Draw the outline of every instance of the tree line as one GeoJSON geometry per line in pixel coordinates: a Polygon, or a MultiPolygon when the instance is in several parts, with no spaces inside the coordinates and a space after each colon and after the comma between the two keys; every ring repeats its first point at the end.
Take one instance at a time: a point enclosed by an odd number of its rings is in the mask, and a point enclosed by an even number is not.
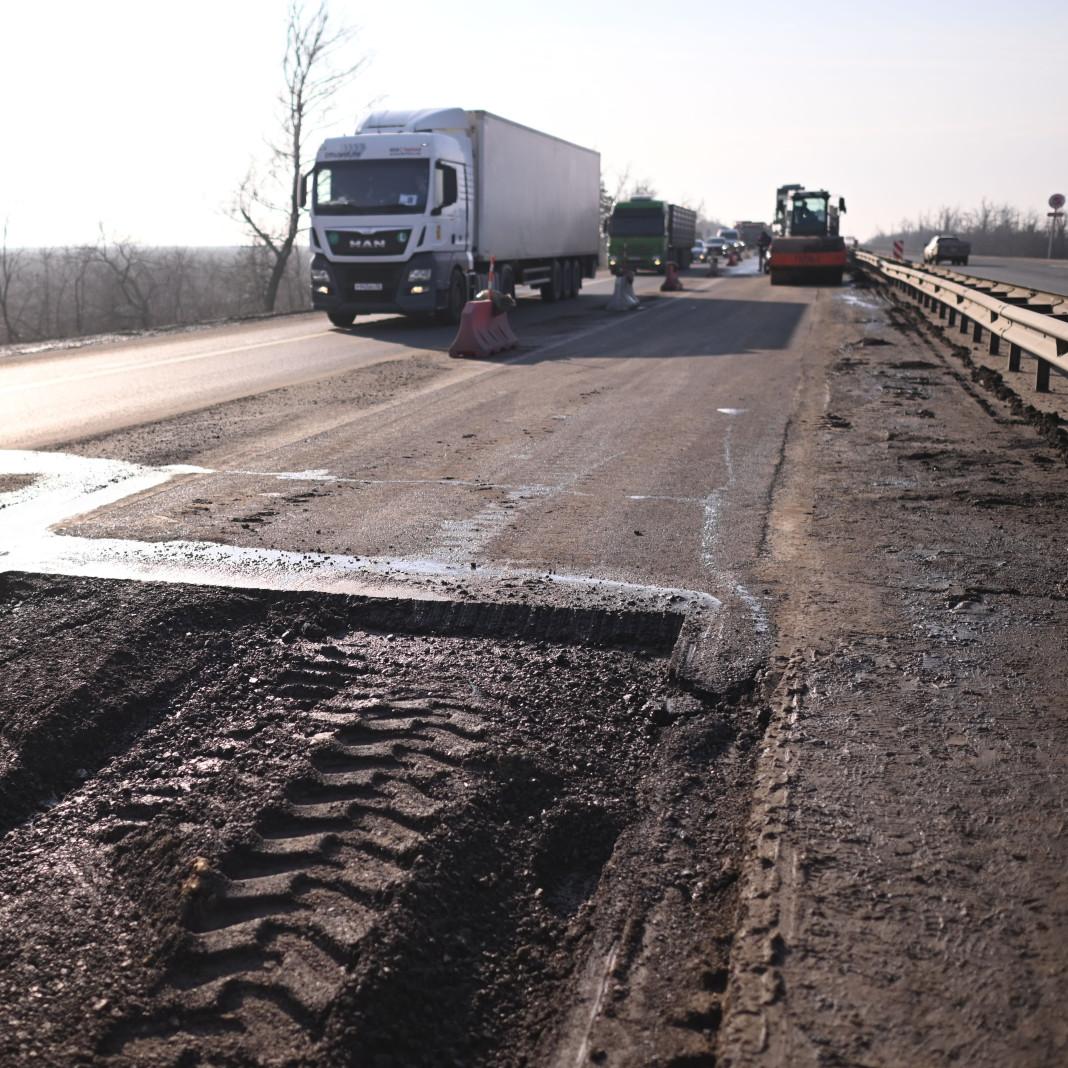
{"type": "MultiPolygon", "coordinates": [[[[943,207],[933,214],[922,213],[913,220],[903,219],[893,231],[880,230],[869,243],[879,246],[889,246],[894,240],[902,240],[910,248],[924,245],[936,234],[953,234],[970,240],[973,254],[1003,256],[1046,257],[1049,245],[1048,218],[1034,210],[1022,210],[1011,204],[997,204],[984,199],[976,209],[966,210],[956,207],[943,207]]],[[[1059,259],[1068,256],[1063,227],[1055,236],[1052,254],[1059,259]]]]}
{"type": "MultiPolygon", "coordinates": [[[[137,331],[245,317],[265,312],[264,295],[276,266],[276,258],[262,246],[230,248],[147,247],[128,241],[102,237],[96,244],[34,249],[12,249],[0,241],[0,346],[92,335],[137,331]]],[[[298,248],[280,278],[274,310],[282,313],[310,308],[308,251],[298,248]]]]}

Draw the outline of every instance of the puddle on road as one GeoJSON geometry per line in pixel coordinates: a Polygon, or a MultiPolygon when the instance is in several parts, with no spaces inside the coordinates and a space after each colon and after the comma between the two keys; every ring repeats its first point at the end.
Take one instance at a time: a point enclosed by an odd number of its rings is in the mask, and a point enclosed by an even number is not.
{"type": "MultiPolygon", "coordinates": [[[[57,535],[51,528],[184,475],[209,474],[209,469],[180,465],[153,468],[119,461],[94,459],[57,453],[0,450],[0,478],[24,480],[19,487],[0,494],[0,571],[9,571],[256,589],[397,596],[397,585],[405,585],[405,598],[442,601],[454,595],[434,585],[535,584],[629,600],[634,607],[650,611],[685,609],[703,616],[717,611],[722,602],[704,591],[641,584],[555,572],[472,565],[467,561],[410,558],[365,558],[341,554],[306,553],[187,540],[159,542],[57,535]]],[[[287,477],[327,477],[325,472],[301,472],[287,477]]]]}
{"type": "Polygon", "coordinates": [[[837,293],[837,298],[845,303],[871,311],[882,311],[882,305],[877,301],[863,297],[854,291],[846,289],[842,290],[837,293]]]}

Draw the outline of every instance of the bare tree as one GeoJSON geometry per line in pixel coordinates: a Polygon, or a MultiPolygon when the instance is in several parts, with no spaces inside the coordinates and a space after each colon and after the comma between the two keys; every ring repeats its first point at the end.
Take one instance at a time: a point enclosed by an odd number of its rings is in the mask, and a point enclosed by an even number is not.
{"type": "Polygon", "coordinates": [[[101,226],[99,243],[95,250],[95,257],[100,264],[107,268],[125,305],[113,308],[114,315],[124,319],[131,314],[143,330],[153,326],[153,299],[157,288],[148,259],[140,247],[127,240],[119,240],[109,243],[101,226]]]}
{"type": "Polygon", "coordinates": [[[279,290],[300,230],[300,186],[308,140],[324,122],[336,94],[350,83],[364,64],[366,58],[351,59],[350,46],[355,36],[354,27],[334,27],[326,0],[321,0],[313,10],[301,0],[290,0],[283,67],[283,86],[279,98],[281,113],[276,138],[268,144],[269,155],[263,168],[252,167],[238,190],[232,214],[243,222],[257,245],[265,249],[270,266],[263,290],[263,309],[269,313],[275,310],[279,290]]]}
{"type": "Polygon", "coordinates": [[[658,195],[655,186],[651,179],[647,178],[643,178],[635,181],[630,191],[630,197],[641,196],[645,196],[654,198],[658,195]]]}
{"type": "Polygon", "coordinates": [[[7,240],[8,224],[5,219],[0,247],[0,314],[5,330],[7,343],[14,344],[20,342],[20,335],[17,325],[18,316],[13,307],[12,285],[17,283],[21,275],[22,251],[9,249],[7,240]]]}

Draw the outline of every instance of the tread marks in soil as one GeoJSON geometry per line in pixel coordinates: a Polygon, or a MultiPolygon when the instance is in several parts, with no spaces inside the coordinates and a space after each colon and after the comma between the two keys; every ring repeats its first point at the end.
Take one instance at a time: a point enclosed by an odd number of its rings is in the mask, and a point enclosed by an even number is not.
{"type": "Polygon", "coordinates": [[[320,1029],[325,1011],[337,997],[358,948],[408,872],[447,804],[438,798],[447,792],[453,805],[464,793],[460,769],[482,749],[483,718],[468,705],[440,698],[354,700],[344,692],[363,671],[357,662],[319,657],[285,673],[280,691],[305,708],[313,725],[323,728],[313,737],[312,771],[290,782],[282,803],[261,813],[252,840],[222,857],[214,870],[204,865],[191,882],[187,918],[189,948],[166,978],[161,1010],[148,1020],[121,1022],[106,1047],[131,1062],[160,1054],[160,1044],[214,1030],[229,1054],[256,1060],[268,1048],[281,1060],[296,1055],[320,1029]],[[255,1049],[242,1048],[245,1035],[253,1036],[255,1049]]]}

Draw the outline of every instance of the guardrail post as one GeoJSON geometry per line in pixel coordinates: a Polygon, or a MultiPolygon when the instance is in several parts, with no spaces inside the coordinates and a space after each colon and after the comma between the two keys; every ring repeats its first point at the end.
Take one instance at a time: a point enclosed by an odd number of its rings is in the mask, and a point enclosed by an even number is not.
{"type": "Polygon", "coordinates": [[[965,334],[968,332],[969,325],[967,316],[961,311],[960,320],[960,333],[965,334]]]}
{"type": "Polygon", "coordinates": [[[995,356],[999,354],[1000,348],[1000,339],[998,335],[991,330],[990,332],[989,347],[989,354],[995,356]]]}
{"type": "Polygon", "coordinates": [[[951,328],[956,325],[957,311],[953,306],[948,309],[948,327],[951,328]]]}
{"type": "Polygon", "coordinates": [[[1021,355],[1022,351],[1020,346],[1010,343],[1009,359],[1008,364],[1008,370],[1016,372],[1020,371],[1021,367],[1021,355]]]}
{"type": "Polygon", "coordinates": [[[1036,391],[1042,393],[1047,393],[1051,390],[1049,389],[1050,375],[1050,365],[1041,359],[1036,359],[1037,368],[1036,379],[1036,391]]]}
{"type": "Polygon", "coordinates": [[[982,326],[977,320],[974,324],[973,335],[973,341],[978,344],[982,339],[982,326]]]}
{"type": "Polygon", "coordinates": [[[943,302],[939,301],[938,304],[938,319],[945,319],[947,314],[947,307],[943,302]]]}

